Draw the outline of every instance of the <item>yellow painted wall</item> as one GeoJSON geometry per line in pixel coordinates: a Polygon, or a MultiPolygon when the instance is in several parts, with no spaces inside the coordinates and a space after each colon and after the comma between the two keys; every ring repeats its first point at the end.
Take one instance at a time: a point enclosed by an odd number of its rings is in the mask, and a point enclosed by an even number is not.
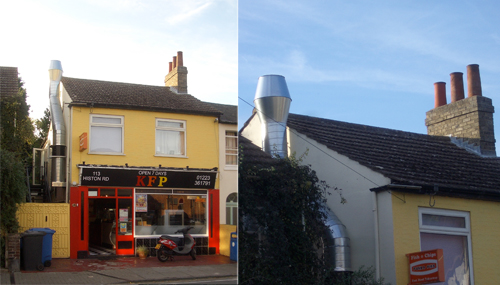
{"type": "Polygon", "coordinates": [[[220,250],[219,248],[220,255],[229,256],[230,256],[230,244],[231,232],[236,232],[236,229],[237,230],[235,225],[231,225],[221,224],[220,227],[220,250]]]}
{"type": "MultiPolygon", "coordinates": [[[[211,168],[219,166],[218,159],[218,125],[215,121],[215,117],[195,115],[116,109],[93,108],[91,113],[95,114],[124,116],[124,155],[106,155],[88,154],[88,149],[81,152],[79,150],[79,136],[86,131],[90,135],[89,125],[91,108],[81,107],[72,107],[72,141],[71,182],[79,182],[79,169],[75,166],[84,162],[88,164],[123,165],[127,163],[131,166],[153,166],[172,167],[211,168]],[[187,158],[155,156],[155,118],[182,120],[186,120],[187,158]]],[[[217,180],[215,189],[219,187],[217,180]]]]}
{"type": "Polygon", "coordinates": [[[56,231],[52,237],[52,258],[70,258],[70,230],[69,213],[70,211],[69,204],[53,203],[22,203],[18,209],[17,216],[20,226],[19,232],[23,232],[31,228],[49,228],[56,231]]]}
{"type": "MultiPolygon", "coordinates": [[[[495,262],[500,254],[500,202],[495,202],[435,196],[435,204],[433,208],[463,211],[470,213],[472,253],[475,284],[500,284],[500,273],[495,262]]],[[[397,284],[408,284],[409,281],[408,262],[405,254],[420,251],[420,246],[418,218],[418,207],[429,207],[429,195],[404,194],[406,203],[396,198],[392,197],[394,232],[394,241],[397,284]]],[[[400,197],[403,197],[403,193],[392,192],[400,197]]]]}

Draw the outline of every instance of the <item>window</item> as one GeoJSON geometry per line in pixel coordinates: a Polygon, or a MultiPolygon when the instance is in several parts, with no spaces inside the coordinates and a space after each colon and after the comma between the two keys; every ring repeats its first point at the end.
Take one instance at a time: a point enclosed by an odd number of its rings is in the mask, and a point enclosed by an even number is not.
{"type": "Polygon", "coordinates": [[[156,119],[156,155],[165,156],[186,156],[186,125],[185,121],[180,121],[160,119],[156,119]]]}
{"type": "Polygon", "coordinates": [[[192,226],[191,234],[207,234],[207,194],[202,194],[184,195],[152,193],[141,193],[145,190],[138,190],[135,195],[135,236],[143,236],[169,234],[173,234],[178,230],[188,226],[192,226]]]}
{"type": "Polygon", "coordinates": [[[94,115],[93,115],[90,115],[90,144],[89,153],[112,154],[123,154],[123,133],[124,121],[123,116],[94,115]]]}
{"type": "Polygon", "coordinates": [[[237,193],[232,193],[227,197],[226,202],[226,224],[229,225],[237,225],[238,219],[238,214],[237,193]]]}
{"type": "Polygon", "coordinates": [[[226,137],[225,141],[226,141],[225,147],[226,159],[225,158],[226,165],[237,165],[238,146],[237,139],[237,132],[235,131],[226,131],[226,137]]]}
{"type": "Polygon", "coordinates": [[[422,251],[437,249],[443,249],[445,273],[445,284],[473,284],[473,276],[471,252],[470,222],[469,213],[449,210],[424,208],[419,208],[420,242],[422,251]]]}

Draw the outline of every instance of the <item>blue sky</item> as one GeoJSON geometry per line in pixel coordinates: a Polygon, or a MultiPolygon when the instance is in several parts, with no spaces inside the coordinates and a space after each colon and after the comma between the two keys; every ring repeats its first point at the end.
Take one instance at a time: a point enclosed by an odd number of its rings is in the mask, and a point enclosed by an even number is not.
{"type": "Polygon", "coordinates": [[[168,64],[178,51],[183,51],[184,64],[188,69],[188,92],[200,100],[228,104],[237,104],[237,2],[233,0],[104,0],[18,0],[14,1],[0,1],[0,66],[16,66],[26,86],[32,119],[43,117],[43,111],[49,106],[48,95],[49,84],[48,69],[51,60],[61,60],[64,76],[79,78],[162,86],[164,78],[168,71],[168,64]]]}
{"type": "Polygon", "coordinates": [[[239,49],[238,53],[239,105],[239,128],[251,115],[258,76],[269,74],[277,74],[285,76],[292,99],[290,112],[300,114],[374,126],[426,134],[425,113],[434,108],[434,83],[440,81],[446,82],[447,99],[450,104],[450,72],[464,72],[464,89],[467,97],[466,65],[479,64],[483,95],[492,99],[497,109],[494,119],[497,147],[500,151],[500,16],[500,1],[278,1],[258,1],[239,1],[239,49]]]}

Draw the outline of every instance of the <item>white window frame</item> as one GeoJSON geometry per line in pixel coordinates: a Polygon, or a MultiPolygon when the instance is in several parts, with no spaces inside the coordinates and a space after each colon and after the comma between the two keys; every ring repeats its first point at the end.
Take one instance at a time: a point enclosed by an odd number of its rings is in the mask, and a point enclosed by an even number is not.
{"type": "Polygon", "coordinates": [[[89,127],[89,150],[88,154],[94,154],[115,155],[124,155],[124,116],[110,115],[95,114],[91,114],[89,120],[90,118],[89,127]],[[92,128],[93,126],[98,127],[108,127],[121,128],[121,152],[100,152],[92,151],[92,128]],[[120,119],[120,124],[97,123],[94,123],[93,120],[94,117],[98,117],[116,119],[120,119]]]}
{"type": "Polygon", "coordinates": [[[224,149],[225,153],[224,158],[224,162],[225,168],[223,169],[230,170],[237,170],[238,164],[238,138],[237,131],[231,130],[225,130],[225,134],[224,149]],[[232,151],[236,150],[236,154],[230,153],[228,153],[227,142],[228,138],[232,138],[236,139],[236,149],[231,149],[232,151]],[[236,164],[228,164],[227,161],[227,155],[236,156],[236,164]],[[234,135],[228,135],[228,132],[232,132],[237,133],[234,135]]]}
{"type": "Polygon", "coordinates": [[[424,233],[443,234],[448,235],[467,236],[467,246],[470,277],[470,284],[474,285],[474,274],[473,264],[472,249],[470,219],[470,213],[468,212],[453,210],[442,209],[428,208],[420,208],[420,206],[418,210],[419,218],[419,233],[423,232],[424,233]],[[465,222],[465,228],[451,227],[439,226],[423,225],[423,220],[422,215],[424,214],[464,218],[465,222]]]}
{"type": "Polygon", "coordinates": [[[184,120],[177,120],[160,118],[156,118],[155,123],[155,146],[154,153],[155,151],[155,156],[166,157],[183,157],[183,158],[187,157],[187,130],[186,121],[184,120]],[[178,131],[183,133],[183,154],[167,154],[157,153],[157,147],[156,142],[157,138],[158,130],[173,131],[178,131]],[[158,126],[159,121],[162,121],[174,123],[182,123],[183,128],[163,127],[158,126]]]}
{"type": "Polygon", "coordinates": [[[229,224],[232,225],[238,225],[238,221],[234,219],[236,219],[233,214],[233,209],[236,208],[236,212],[238,212],[238,202],[228,202],[227,200],[231,194],[236,194],[237,199],[236,200],[238,199],[238,192],[233,192],[226,196],[226,225],[227,223],[228,218],[227,215],[227,208],[229,208],[230,209],[229,214],[230,215],[229,219],[231,223],[229,224]]]}

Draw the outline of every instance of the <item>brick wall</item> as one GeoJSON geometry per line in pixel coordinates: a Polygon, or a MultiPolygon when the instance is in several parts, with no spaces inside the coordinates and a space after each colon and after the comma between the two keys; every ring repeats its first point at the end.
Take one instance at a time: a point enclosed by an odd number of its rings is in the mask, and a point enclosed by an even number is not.
{"type": "Polygon", "coordinates": [[[493,122],[493,118],[494,108],[492,104],[492,100],[483,96],[472,96],[447,105],[441,106],[427,112],[425,122],[429,135],[444,136],[450,135],[454,137],[461,138],[471,144],[479,146],[480,150],[483,155],[496,155],[493,122]]]}
{"type": "Polygon", "coordinates": [[[188,72],[186,67],[184,66],[176,66],[178,67],[172,69],[165,77],[165,86],[170,87],[174,87],[177,91],[177,93],[187,93],[187,76],[188,72]]]}
{"type": "Polygon", "coordinates": [[[12,234],[8,234],[7,243],[7,253],[8,267],[11,272],[19,272],[20,270],[20,257],[21,253],[20,244],[20,236],[22,236],[18,233],[10,233],[12,234]]]}

